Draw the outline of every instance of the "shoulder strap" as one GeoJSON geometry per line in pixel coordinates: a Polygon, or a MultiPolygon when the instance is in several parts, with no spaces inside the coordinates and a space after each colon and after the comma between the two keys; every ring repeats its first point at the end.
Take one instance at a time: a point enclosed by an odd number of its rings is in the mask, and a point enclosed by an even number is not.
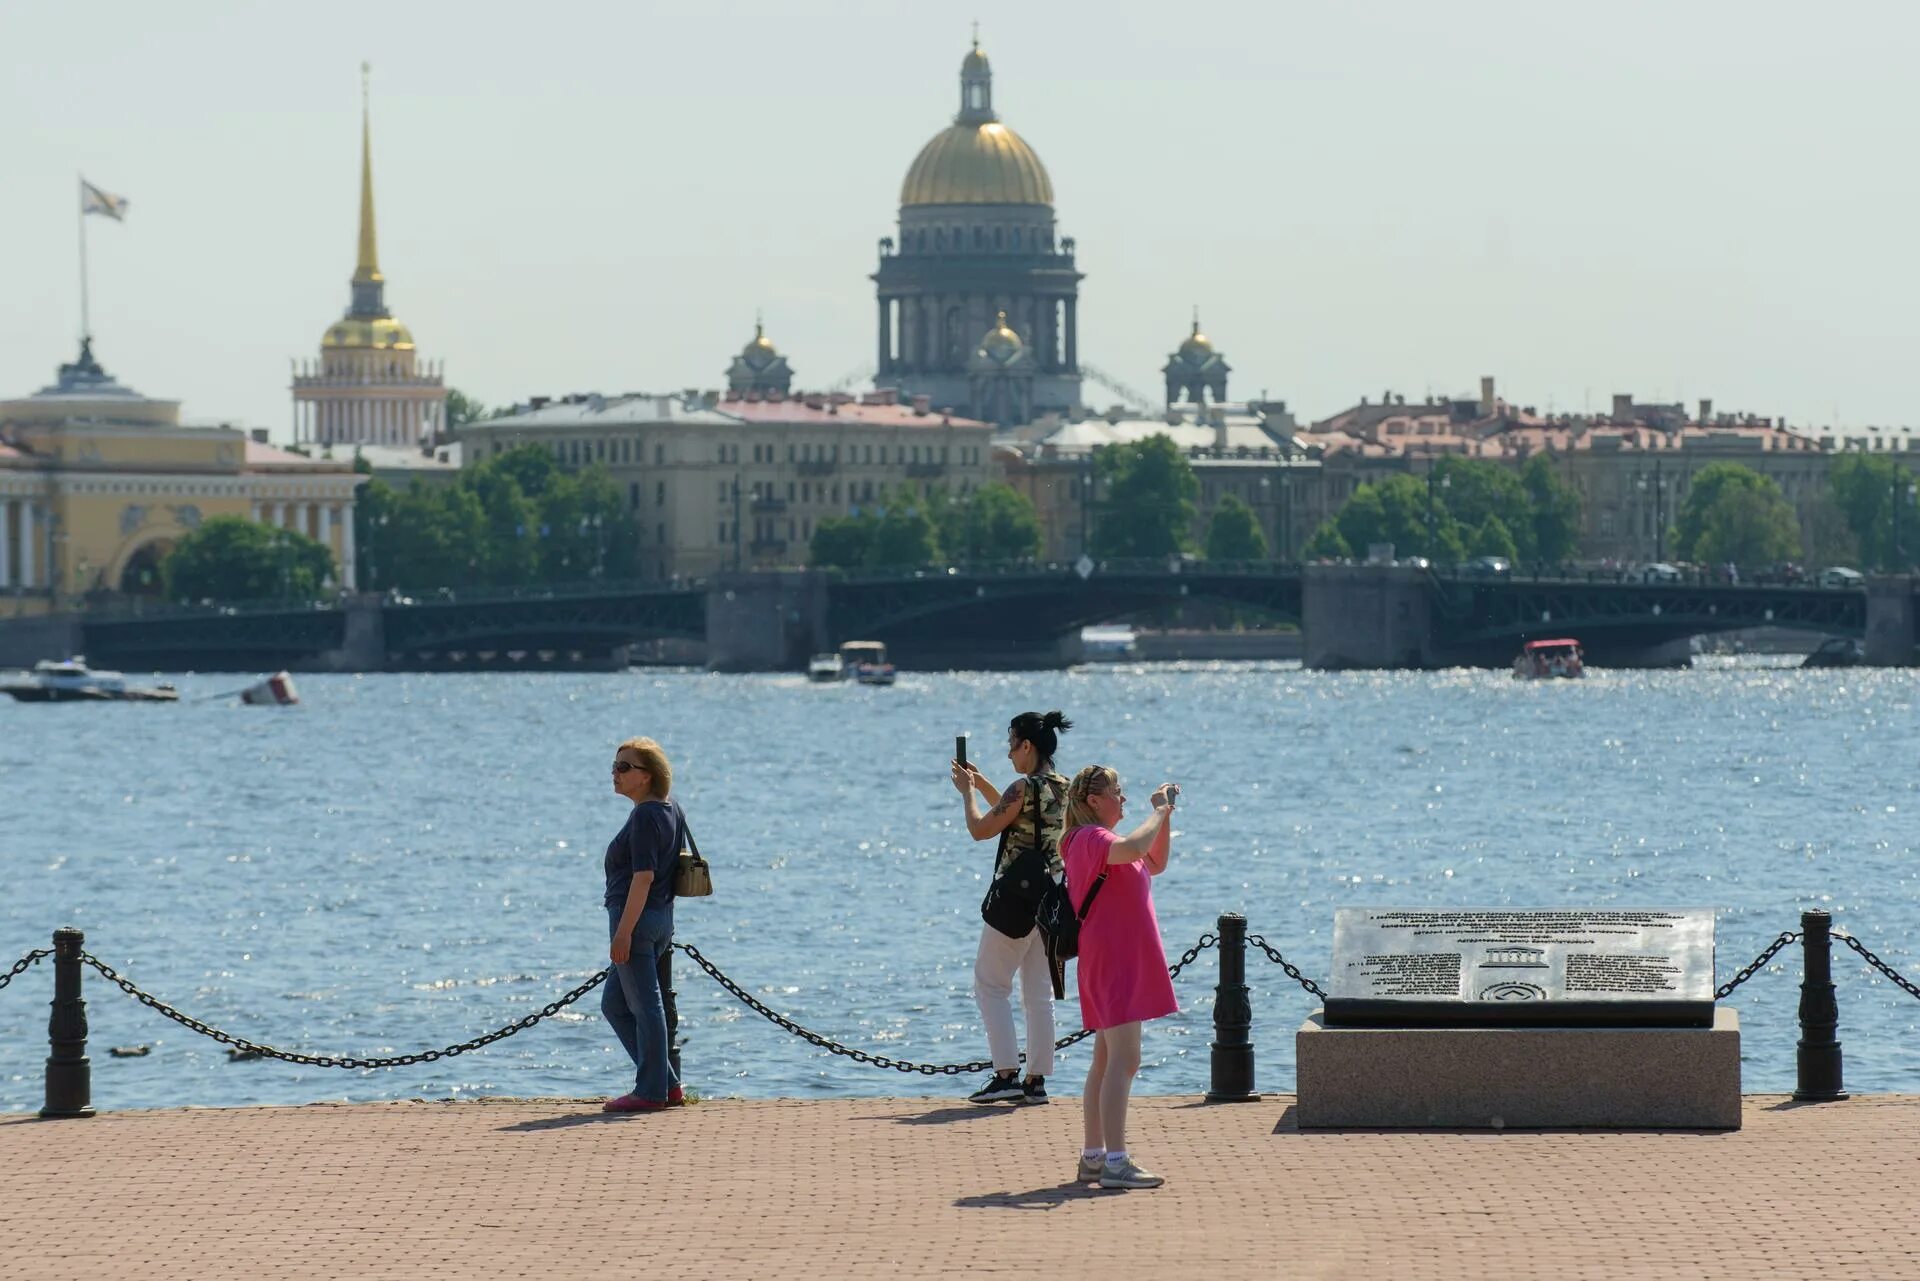
{"type": "Polygon", "coordinates": [[[677,817],[677,835],[682,849],[689,849],[696,858],[700,857],[697,843],[686,820],[684,809],[674,802],[673,807],[677,817]]]}
{"type": "Polygon", "coordinates": [[[1086,896],[1076,913],[1076,917],[1079,922],[1084,922],[1100,890],[1108,878],[1108,871],[1103,869],[1089,890],[1086,896]]]}

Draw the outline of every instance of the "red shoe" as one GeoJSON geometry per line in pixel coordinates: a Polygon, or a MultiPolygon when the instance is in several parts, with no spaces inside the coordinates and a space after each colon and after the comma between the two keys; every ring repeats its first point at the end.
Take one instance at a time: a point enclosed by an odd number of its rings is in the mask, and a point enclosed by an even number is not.
{"type": "Polygon", "coordinates": [[[670,1107],[678,1107],[686,1105],[682,1087],[676,1084],[670,1087],[665,1104],[670,1107]]]}
{"type": "Polygon", "coordinates": [[[622,1113],[653,1112],[664,1110],[667,1104],[657,1100],[646,1099],[631,1093],[606,1100],[603,1104],[603,1111],[622,1113]]]}

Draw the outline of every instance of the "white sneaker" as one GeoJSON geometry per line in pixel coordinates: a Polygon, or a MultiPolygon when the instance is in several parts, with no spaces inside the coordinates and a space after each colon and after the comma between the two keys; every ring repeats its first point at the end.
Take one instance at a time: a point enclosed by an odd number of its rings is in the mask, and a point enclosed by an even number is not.
{"type": "Polygon", "coordinates": [[[1102,1188],[1125,1189],[1148,1189],[1160,1186],[1165,1182],[1163,1177],[1146,1171],[1130,1159],[1119,1166],[1103,1162],[1103,1168],[1098,1181],[1102,1188]]]}

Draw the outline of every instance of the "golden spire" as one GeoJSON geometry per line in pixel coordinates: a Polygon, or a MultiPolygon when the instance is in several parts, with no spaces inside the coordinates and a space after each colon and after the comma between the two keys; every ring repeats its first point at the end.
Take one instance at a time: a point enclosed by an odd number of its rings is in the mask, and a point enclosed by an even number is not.
{"type": "Polygon", "coordinates": [[[358,244],[356,267],[353,279],[355,283],[379,282],[383,279],[378,267],[371,167],[369,87],[370,64],[362,62],[363,115],[363,147],[358,244]]]}

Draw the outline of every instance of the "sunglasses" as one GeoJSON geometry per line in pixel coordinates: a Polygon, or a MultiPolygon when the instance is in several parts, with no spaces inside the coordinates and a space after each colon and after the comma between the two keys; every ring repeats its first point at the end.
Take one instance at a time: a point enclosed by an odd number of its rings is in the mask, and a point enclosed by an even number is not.
{"type": "Polygon", "coordinates": [[[622,775],[634,770],[640,770],[645,771],[645,766],[625,761],[614,761],[612,767],[613,774],[622,775]]]}

